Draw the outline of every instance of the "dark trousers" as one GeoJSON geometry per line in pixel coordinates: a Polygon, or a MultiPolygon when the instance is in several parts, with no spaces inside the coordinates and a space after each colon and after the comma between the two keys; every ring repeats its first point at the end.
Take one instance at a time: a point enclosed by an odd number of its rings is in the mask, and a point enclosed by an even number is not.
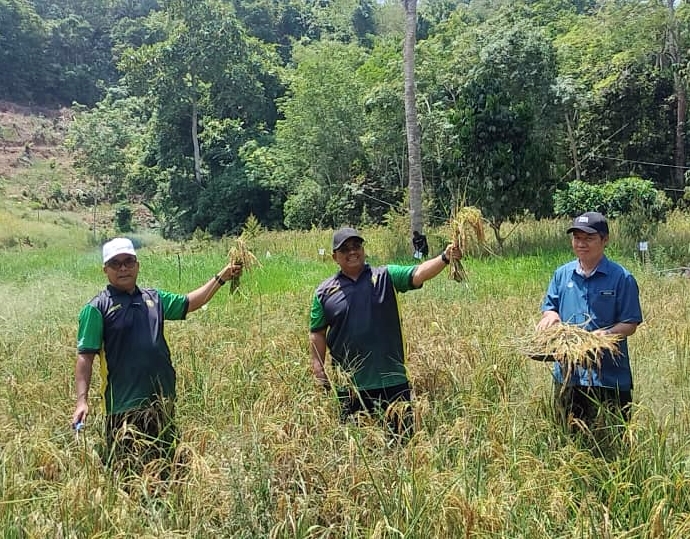
{"type": "Polygon", "coordinates": [[[106,417],[105,435],[106,439],[106,453],[104,460],[107,465],[118,463],[131,469],[141,470],[149,462],[162,459],[168,461],[172,459],[178,442],[178,434],[174,419],[174,406],[172,402],[157,400],[147,407],[110,415],[106,417]]]}
{"type": "Polygon", "coordinates": [[[620,423],[621,418],[626,424],[630,418],[630,408],[632,401],[632,394],[630,390],[625,391],[609,388],[590,386],[565,386],[555,382],[554,387],[554,406],[556,413],[556,419],[560,421],[570,430],[584,425],[591,431],[609,426],[613,423],[620,423]]]}
{"type": "Polygon", "coordinates": [[[338,389],[338,396],[341,406],[341,421],[345,422],[350,417],[360,413],[364,413],[381,418],[391,434],[408,438],[414,433],[414,417],[411,406],[412,395],[409,383],[383,388],[363,390],[349,389],[338,389]]]}

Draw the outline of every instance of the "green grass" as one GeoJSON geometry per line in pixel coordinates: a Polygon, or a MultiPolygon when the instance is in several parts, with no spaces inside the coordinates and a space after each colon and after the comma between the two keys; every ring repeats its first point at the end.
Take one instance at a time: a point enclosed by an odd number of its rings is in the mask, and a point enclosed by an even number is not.
{"type": "MultiPolygon", "coordinates": [[[[442,275],[419,290],[400,295],[410,373],[416,392],[419,432],[405,448],[391,447],[377,426],[341,426],[337,420],[337,403],[313,387],[307,346],[308,314],[314,287],[336,269],[328,254],[321,261],[319,246],[329,251],[330,232],[265,233],[251,245],[262,265],[246,273],[237,293],[223,287],[207,307],[191,314],[187,322],[166,322],[166,332],[178,374],[178,421],[184,437],[185,473],[163,488],[147,475],[126,483],[105,473],[96,454],[102,422],[95,374],[91,397],[92,415],[84,435],[77,441],[68,427],[74,403],[73,375],[77,316],[80,307],[104,286],[98,249],[82,224],[0,216],[31,239],[34,246],[6,246],[0,253],[0,528],[3,537],[273,537],[422,538],[687,537],[690,533],[690,393],[690,323],[689,280],[640,263],[622,242],[612,242],[611,253],[634,272],[640,284],[645,322],[629,341],[635,378],[635,408],[626,451],[605,461],[562,433],[549,421],[550,377],[548,366],[519,356],[515,339],[531,331],[539,316],[539,305],[553,269],[571,257],[564,222],[528,223],[509,237],[502,256],[476,255],[464,261],[470,280],[460,285],[442,275]]],[[[141,264],[140,284],[186,292],[206,281],[224,265],[231,240],[180,245],[137,234],[141,264]]],[[[364,230],[369,254],[378,262],[392,260],[385,229],[364,230]]],[[[685,222],[678,216],[671,225],[679,230],[662,229],[666,252],[683,250],[674,241],[685,242],[685,222]]],[[[11,233],[0,225],[0,239],[11,233]]]]}

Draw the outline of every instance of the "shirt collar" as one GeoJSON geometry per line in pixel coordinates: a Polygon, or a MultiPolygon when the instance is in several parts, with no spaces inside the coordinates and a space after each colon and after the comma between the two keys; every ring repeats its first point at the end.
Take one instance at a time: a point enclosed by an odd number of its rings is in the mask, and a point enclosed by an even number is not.
{"type": "Polygon", "coordinates": [[[600,260],[596,267],[590,272],[592,273],[586,274],[583,270],[579,260],[575,260],[575,267],[574,269],[575,273],[583,277],[583,278],[587,278],[593,275],[598,272],[607,273],[606,268],[608,261],[605,254],[600,260]]]}
{"type": "Polygon", "coordinates": [[[131,295],[125,291],[119,289],[110,284],[109,283],[106,287],[109,293],[110,297],[114,297],[122,295],[127,296],[133,296],[141,293],[138,285],[135,285],[135,290],[131,295]]]}

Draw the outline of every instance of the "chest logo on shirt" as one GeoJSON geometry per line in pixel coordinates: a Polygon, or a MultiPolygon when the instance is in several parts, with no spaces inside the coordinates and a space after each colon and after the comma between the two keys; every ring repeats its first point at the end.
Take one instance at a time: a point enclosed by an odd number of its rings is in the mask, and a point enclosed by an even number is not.
{"type": "Polygon", "coordinates": [[[106,314],[110,314],[122,308],[122,304],[116,304],[114,305],[113,305],[108,309],[106,314]]]}
{"type": "Polygon", "coordinates": [[[566,288],[573,288],[574,284],[572,281],[569,281],[566,286],[568,287],[566,288]]]}
{"type": "Polygon", "coordinates": [[[145,302],[149,309],[154,307],[154,303],[153,300],[149,299],[148,298],[145,302]]]}
{"type": "Polygon", "coordinates": [[[334,285],[326,290],[325,293],[328,296],[332,295],[338,291],[339,289],[340,291],[340,285],[334,285]]]}

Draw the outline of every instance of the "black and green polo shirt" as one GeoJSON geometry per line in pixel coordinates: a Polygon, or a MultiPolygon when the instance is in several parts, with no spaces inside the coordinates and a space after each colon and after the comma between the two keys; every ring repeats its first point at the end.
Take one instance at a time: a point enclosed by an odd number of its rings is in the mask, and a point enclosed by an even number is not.
{"type": "Polygon", "coordinates": [[[405,348],[396,293],[413,289],[412,278],[417,266],[403,266],[391,265],[371,268],[368,263],[356,281],[339,272],[321,283],[316,290],[311,308],[310,331],[327,329],[326,340],[333,362],[351,376],[354,384],[360,390],[376,389],[394,386],[408,382],[405,366],[405,348]]]}
{"type": "Polygon", "coordinates": [[[137,287],[132,295],[109,286],[83,307],[79,315],[78,343],[77,348],[80,353],[99,353],[102,385],[101,390],[106,414],[114,414],[146,406],[157,397],[174,398],[176,380],[168,346],[164,336],[164,319],[177,320],[186,318],[188,306],[187,296],[151,289],[141,289],[137,287]]]}

